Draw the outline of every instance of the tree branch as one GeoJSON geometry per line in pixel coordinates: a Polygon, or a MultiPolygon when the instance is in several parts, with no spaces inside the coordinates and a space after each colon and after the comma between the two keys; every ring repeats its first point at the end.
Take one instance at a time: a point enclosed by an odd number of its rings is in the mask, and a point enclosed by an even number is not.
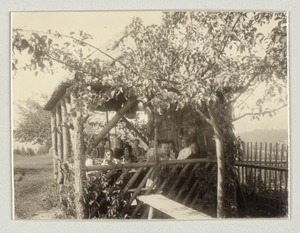
{"type": "MultiPolygon", "coordinates": [[[[217,57],[217,59],[220,57],[227,45],[229,39],[229,35],[227,35],[226,39],[224,38],[225,39],[221,42],[224,43],[222,48],[221,48],[220,52],[217,57]]],[[[213,64],[208,67],[207,68],[207,69],[202,72],[200,76],[201,77],[202,77],[217,64],[216,63],[215,61],[213,64]]],[[[230,33],[231,32],[235,29],[235,28],[243,13],[240,13],[240,14],[236,21],[231,29],[230,33]]]]}
{"type": "Polygon", "coordinates": [[[111,59],[115,62],[119,63],[126,68],[131,70],[127,65],[113,57],[107,53],[103,51],[95,46],[85,41],[75,38],[74,37],[63,34],[47,32],[43,31],[33,30],[29,30],[17,29],[14,31],[21,31],[35,33],[41,33],[50,35],[59,37],[63,37],[71,39],[77,42],[88,46],[94,49],[103,54],[111,59]]]}
{"type": "Polygon", "coordinates": [[[212,121],[204,114],[205,113],[201,111],[197,105],[195,109],[201,116],[201,117],[211,125],[212,125],[212,121]]]}
{"type": "Polygon", "coordinates": [[[287,106],[287,104],[284,105],[278,108],[272,110],[266,111],[255,113],[246,113],[232,120],[232,122],[234,122],[246,116],[262,115],[275,112],[287,106]]]}

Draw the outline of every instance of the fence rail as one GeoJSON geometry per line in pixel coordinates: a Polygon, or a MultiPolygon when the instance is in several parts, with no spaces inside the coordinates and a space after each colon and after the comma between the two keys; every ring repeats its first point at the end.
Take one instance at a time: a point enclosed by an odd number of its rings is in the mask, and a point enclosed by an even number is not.
{"type": "Polygon", "coordinates": [[[238,178],[243,192],[247,198],[260,202],[264,205],[278,209],[287,208],[288,200],[288,149],[287,145],[278,143],[274,144],[270,143],[255,143],[249,142],[245,144],[243,157],[235,164],[238,170],[238,178]]]}

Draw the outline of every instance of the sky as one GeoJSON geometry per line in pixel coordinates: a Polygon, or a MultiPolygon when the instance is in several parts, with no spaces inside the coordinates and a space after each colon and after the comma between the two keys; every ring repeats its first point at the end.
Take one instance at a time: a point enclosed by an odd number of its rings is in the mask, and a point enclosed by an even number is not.
{"type": "MultiPolygon", "coordinates": [[[[53,31],[57,31],[63,34],[68,34],[73,31],[77,32],[81,30],[93,36],[93,45],[100,48],[106,48],[113,40],[117,39],[120,34],[128,24],[132,21],[133,17],[140,17],[145,24],[159,24],[160,22],[162,13],[158,11],[120,11],[108,12],[16,12],[12,14],[12,27],[30,30],[46,31],[50,29],[53,31]]],[[[13,108],[13,120],[17,121],[16,104],[19,100],[23,100],[29,97],[36,97],[43,93],[50,95],[58,84],[68,76],[68,73],[58,69],[54,75],[40,73],[35,77],[34,72],[19,70],[13,77],[12,86],[13,108]]],[[[235,123],[235,132],[238,133],[251,131],[257,129],[288,129],[288,109],[284,108],[277,113],[276,117],[271,118],[267,117],[251,121],[250,117],[246,117],[236,122],[235,123]]],[[[246,100],[250,104],[254,104],[255,95],[246,100]]]]}

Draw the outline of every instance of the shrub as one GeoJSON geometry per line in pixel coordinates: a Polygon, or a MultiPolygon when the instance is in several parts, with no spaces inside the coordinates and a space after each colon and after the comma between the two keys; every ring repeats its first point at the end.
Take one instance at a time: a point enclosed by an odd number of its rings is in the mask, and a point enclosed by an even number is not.
{"type": "Polygon", "coordinates": [[[27,148],[26,154],[30,156],[33,156],[35,154],[33,149],[31,148],[27,148]]]}
{"type": "Polygon", "coordinates": [[[14,149],[13,152],[14,155],[20,155],[21,153],[21,151],[18,147],[14,149]]]}

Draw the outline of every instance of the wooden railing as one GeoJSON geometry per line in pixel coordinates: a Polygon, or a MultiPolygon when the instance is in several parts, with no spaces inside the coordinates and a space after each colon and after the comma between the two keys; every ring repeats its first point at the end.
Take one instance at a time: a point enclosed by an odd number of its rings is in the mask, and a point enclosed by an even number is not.
{"type": "Polygon", "coordinates": [[[244,150],[244,154],[240,161],[235,164],[238,170],[238,177],[243,191],[245,195],[255,201],[258,201],[264,205],[278,209],[287,208],[288,200],[288,149],[286,145],[275,143],[277,144],[257,143],[246,143],[244,150]]]}
{"type": "MultiPolygon", "coordinates": [[[[107,179],[113,176],[116,183],[122,181],[123,183],[116,200],[120,201],[126,196],[126,204],[120,211],[119,216],[127,216],[127,218],[146,218],[148,213],[147,207],[136,199],[138,195],[146,195],[152,193],[162,193],[167,196],[169,196],[176,201],[190,207],[194,208],[197,200],[206,192],[201,185],[201,179],[197,176],[200,175],[199,171],[204,169],[203,176],[213,176],[217,174],[215,173],[208,174],[216,164],[216,160],[210,159],[193,159],[189,160],[174,160],[153,162],[149,162],[122,164],[111,166],[89,166],[84,169],[87,174],[91,174],[95,172],[105,173],[107,179]]],[[[98,207],[93,209],[89,215],[89,219],[98,215],[102,205],[105,201],[104,197],[98,202],[98,207]]],[[[107,191],[112,191],[113,187],[107,191]]]]}

